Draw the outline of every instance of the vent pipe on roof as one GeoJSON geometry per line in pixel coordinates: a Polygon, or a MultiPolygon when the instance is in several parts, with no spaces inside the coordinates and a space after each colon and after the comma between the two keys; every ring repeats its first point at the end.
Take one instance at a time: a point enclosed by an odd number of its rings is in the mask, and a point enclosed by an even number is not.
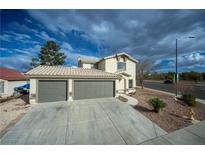
{"type": "Polygon", "coordinates": [[[77,59],[79,62],[81,59],[81,57],[79,55],[77,59]]]}
{"type": "Polygon", "coordinates": [[[78,61],[78,67],[82,67],[81,61],[81,57],[79,55],[77,59],[78,61]]]}

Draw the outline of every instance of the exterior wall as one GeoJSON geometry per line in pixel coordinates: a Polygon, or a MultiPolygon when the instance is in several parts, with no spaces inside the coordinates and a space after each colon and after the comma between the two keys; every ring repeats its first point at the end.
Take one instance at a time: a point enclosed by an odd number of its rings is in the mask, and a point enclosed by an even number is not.
{"type": "Polygon", "coordinates": [[[110,59],[106,59],[105,62],[105,72],[114,73],[118,72],[117,71],[117,59],[115,58],[108,58],[110,59]]]}
{"type": "MultiPolygon", "coordinates": [[[[133,88],[136,87],[136,63],[129,59],[127,59],[126,62],[126,71],[123,71],[126,73],[132,76],[129,76],[131,77],[123,76],[123,79],[117,81],[116,83],[116,87],[117,89],[120,93],[124,91],[122,89],[126,90],[126,94],[127,93],[132,89],[129,89],[129,79],[132,79],[133,81],[133,88]],[[123,88],[126,87],[126,89],[123,88]],[[126,80],[123,80],[124,79],[126,80]]],[[[119,59],[119,62],[123,62],[124,61],[123,58],[119,58],[118,60],[114,57],[112,58],[111,58],[104,60],[105,66],[104,64],[105,68],[105,72],[114,73],[120,73],[117,70],[117,63],[119,59]]],[[[103,66],[103,62],[102,64],[98,65],[99,68],[99,66],[101,67],[103,66]]]]}
{"type": "Polygon", "coordinates": [[[100,71],[101,70],[105,71],[105,60],[100,61],[97,65],[97,67],[100,71]]]}
{"type": "Polygon", "coordinates": [[[1,94],[0,95],[2,95],[3,97],[12,96],[14,92],[14,88],[18,86],[20,86],[28,83],[28,81],[9,81],[0,79],[0,81],[4,81],[4,92],[5,93],[1,94]]]}
{"type": "Polygon", "coordinates": [[[8,81],[8,95],[11,95],[9,96],[13,95],[14,89],[15,87],[20,86],[21,86],[28,83],[28,81],[8,81]]]}
{"type": "MultiPolygon", "coordinates": [[[[127,78],[129,79],[133,79],[133,87],[136,87],[136,63],[130,60],[128,60],[126,61],[127,65],[126,68],[127,66],[126,73],[127,73],[131,75],[132,76],[127,78]]],[[[127,79],[127,83],[126,87],[128,88],[129,84],[128,82],[129,82],[127,79]]]]}
{"type": "Polygon", "coordinates": [[[30,93],[29,91],[30,95],[29,97],[30,103],[31,104],[33,104],[37,102],[37,79],[30,79],[30,93]]]}
{"type": "MultiPolygon", "coordinates": [[[[41,79],[43,78],[36,79],[32,79],[34,78],[30,79],[30,93],[29,100],[30,104],[34,104],[38,103],[38,80],[68,80],[68,87],[67,85],[68,89],[68,100],[66,101],[73,101],[74,93],[74,80],[109,80],[116,81],[116,84],[118,80],[110,79],[59,79],[51,78],[47,78],[41,79]]],[[[115,88],[116,90],[116,87],[115,88]]]]}
{"type": "Polygon", "coordinates": [[[116,81],[116,89],[118,93],[124,93],[125,91],[125,86],[126,82],[125,84],[126,80],[124,78],[120,78],[122,79],[116,81]]]}
{"type": "Polygon", "coordinates": [[[73,80],[71,79],[54,79],[56,78],[48,79],[49,78],[43,79],[32,79],[34,78],[30,79],[30,93],[29,100],[30,104],[34,104],[38,103],[38,80],[68,80],[68,87],[67,85],[68,89],[68,100],[66,101],[70,101],[74,100],[72,98],[73,89],[72,87],[73,83],[73,80]]]}
{"type": "Polygon", "coordinates": [[[91,69],[92,64],[84,64],[86,63],[82,64],[82,67],[85,68],[91,69]]]}
{"type": "Polygon", "coordinates": [[[0,93],[0,96],[4,97],[8,96],[8,81],[6,80],[0,79],[0,81],[3,81],[4,83],[4,93],[0,93]]]}
{"type": "Polygon", "coordinates": [[[69,79],[68,82],[68,101],[72,101],[73,99],[73,79],[69,79]]]}

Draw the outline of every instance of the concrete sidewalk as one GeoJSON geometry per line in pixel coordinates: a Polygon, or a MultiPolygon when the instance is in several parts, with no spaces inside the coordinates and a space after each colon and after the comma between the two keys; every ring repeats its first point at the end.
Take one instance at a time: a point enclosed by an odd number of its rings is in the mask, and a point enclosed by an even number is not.
{"type": "Polygon", "coordinates": [[[143,143],[141,144],[148,145],[171,145],[169,144],[178,145],[204,145],[205,143],[205,121],[201,121],[194,125],[189,126],[185,128],[178,130],[169,134],[165,135],[162,136],[143,143]]]}

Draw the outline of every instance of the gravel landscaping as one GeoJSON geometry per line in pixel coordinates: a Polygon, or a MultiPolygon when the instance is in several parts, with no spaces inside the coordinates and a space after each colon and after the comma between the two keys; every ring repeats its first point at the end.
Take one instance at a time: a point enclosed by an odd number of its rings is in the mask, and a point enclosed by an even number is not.
{"type": "MultiPolygon", "coordinates": [[[[137,99],[139,101],[138,105],[135,106],[135,109],[142,113],[144,115],[157,124],[163,129],[168,132],[171,132],[176,130],[187,126],[192,124],[190,120],[186,117],[189,117],[189,108],[186,104],[181,101],[175,101],[174,96],[172,96],[167,94],[154,91],[145,89],[137,89],[136,94],[132,96],[137,99]],[[167,104],[165,108],[160,111],[160,113],[157,113],[153,112],[153,108],[148,104],[148,100],[155,97],[157,97],[161,99],[167,104]]],[[[196,116],[197,120],[201,120],[199,121],[205,120],[205,105],[197,102],[197,106],[193,107],[193,109],[196,114],[196,116]]]]}
{"type": "Polygon", "coordinates": [[[9,127],[13,125],[19,120],[20,120],[23,115],[30,109],[31,105],[29,104],[28,103],[28,95],[24,95],[19,98],[15,98],[11,99],[10,98],[6,101],[1,102],[0,105],[0,133],[4,133],[9,127]]]}

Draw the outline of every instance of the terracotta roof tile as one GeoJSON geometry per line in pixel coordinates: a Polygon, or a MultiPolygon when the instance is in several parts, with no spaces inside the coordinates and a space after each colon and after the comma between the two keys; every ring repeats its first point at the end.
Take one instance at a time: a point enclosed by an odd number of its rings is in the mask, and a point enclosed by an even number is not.
{"type": "Polygon", "coordinates": [[[0,68],[0,79],[9,80],[25,80],[29,79],[25,76],[24,75],[24,74],[18,71],[12,69],[4,68],[0,68]]]}

